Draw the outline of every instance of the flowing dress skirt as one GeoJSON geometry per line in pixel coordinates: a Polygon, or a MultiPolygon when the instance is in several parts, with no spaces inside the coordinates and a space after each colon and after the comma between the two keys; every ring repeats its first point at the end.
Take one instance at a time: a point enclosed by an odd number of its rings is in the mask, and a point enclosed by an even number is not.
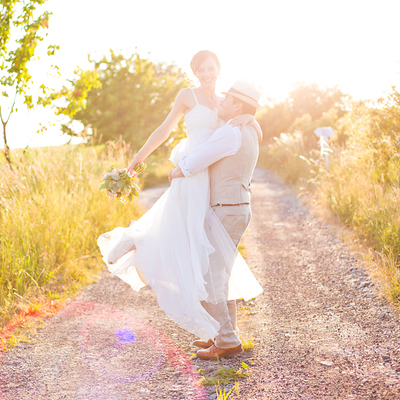
{"type": "Polygon", "coordinates": [[[247,300],[260,294],[262,289],[234,245],[226,231],[209,204],[209,182],[208,169],[187,178],[174,179],[170,187],[151,208],[137,221],[132,221],[128,228],[117,228],[100,236],[98,242],[104,261],[112,274],[118,276],[137,291],[148,283],[156,292],[158,303],[168,316],[183,328],[204,339],[215,337],[219,329],[219,323],[206,312],[200,302],[205,301],[216,304],[222,301],[243,298],[247,300]],[[210,264],[210,255],[219,262],[210,264]]]}

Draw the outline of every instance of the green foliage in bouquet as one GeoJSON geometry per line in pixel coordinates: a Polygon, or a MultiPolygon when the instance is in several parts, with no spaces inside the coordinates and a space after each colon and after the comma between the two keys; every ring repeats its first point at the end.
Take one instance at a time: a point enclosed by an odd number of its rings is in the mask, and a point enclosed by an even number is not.
{"type": "MultiPolygon", "coordinates": [[[[135,182],[134,178],[128,175],[127,169],[120,170],[113,168],[104,176],[100,184],[100,190],[106,190],[108,197],[116,199],[125,204],[129,201],[132,201],[134,196],[137,197],[139,196],[139,188],[135,182]]],[[[146,169],[147,165],[144,163],[140,163],[135,166],[134,171],[139,173],[146,169]]]]}

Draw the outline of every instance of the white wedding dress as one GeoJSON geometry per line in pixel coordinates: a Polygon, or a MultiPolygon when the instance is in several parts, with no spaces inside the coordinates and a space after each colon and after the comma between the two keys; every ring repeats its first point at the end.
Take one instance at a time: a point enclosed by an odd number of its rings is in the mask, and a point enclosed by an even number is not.
{"type": "MultiPolygon", "coordinates": [[[[174,179],[170,187],[151,208],[136,222],[132,221],[128,228],[117,228],[100,236],[98,242],[104,260],[112,274],[116,275],[129,284],[137,292],[147,283],[156,291],[158,303],[168,316],[183,328],[204,339],[215,338],[220,324],[210,316],[201,305],[201,301],[217,303],[228,299],[223,287],[229,287],[228,300],[243,298],[247,300],[260,294],[262,290],[245,262],[236,249],[224,228],[209,205],[209,175],[207,169],[188,178],[174,179]],[[217,257],[218,262],[213,262],[210,270],[210,257],[217,257]],[[137,249],[132,250],[133,244],[137,249]]],[[[188,137],[175,147],[171,155],[171,161],[177,166],[181,158],[197,146],[207,141],[216,129],[218,120],[217,111],[197,103],[185,116],[188,137]]]]}

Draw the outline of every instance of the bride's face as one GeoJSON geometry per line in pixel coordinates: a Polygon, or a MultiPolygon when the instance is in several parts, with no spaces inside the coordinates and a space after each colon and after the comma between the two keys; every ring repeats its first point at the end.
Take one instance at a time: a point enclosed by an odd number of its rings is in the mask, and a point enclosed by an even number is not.
{"type": "Polygon", "coordinates": [[[219,72],[218,67],[215,61],[212,57],[209,57],[201,64],[196,72],[196,76],[199,80],[201,86],[210,87],[215,87],[216,82],[219,72]]]}

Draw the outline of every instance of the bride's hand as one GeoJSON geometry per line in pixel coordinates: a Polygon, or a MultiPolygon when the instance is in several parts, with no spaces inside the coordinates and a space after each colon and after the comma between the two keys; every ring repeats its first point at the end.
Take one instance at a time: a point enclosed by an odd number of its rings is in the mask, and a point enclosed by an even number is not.
{"type": "Polygon", "coordinates": [[[242,131],[243,127],[249,124],[256,130],[258,141],[261,142],[263,135],[261,128],[258,122],[256,121],[254,116],[250,114],[241,114],[241,115],[234,117],[230,123],[233,126],[239,126],[242,131]]]}
{"type": "Polygon", "coordinates": [[[136,158],[133,158],[135,159],[133,160],[128,168],[128,175],[132,177],[136,177],[141,172],[137,173],[136,171],[134,171],[135,166],[143,161],[136,160],[136,158]]]}
{"type": "Polygon", "coordinates": [[[255,120],[254,116],[250,114],[242,114],[233,118],[230,123],[233,127],[238,126],[239,126],[241,130],[245,125],[252,124],[255,120]]]}

